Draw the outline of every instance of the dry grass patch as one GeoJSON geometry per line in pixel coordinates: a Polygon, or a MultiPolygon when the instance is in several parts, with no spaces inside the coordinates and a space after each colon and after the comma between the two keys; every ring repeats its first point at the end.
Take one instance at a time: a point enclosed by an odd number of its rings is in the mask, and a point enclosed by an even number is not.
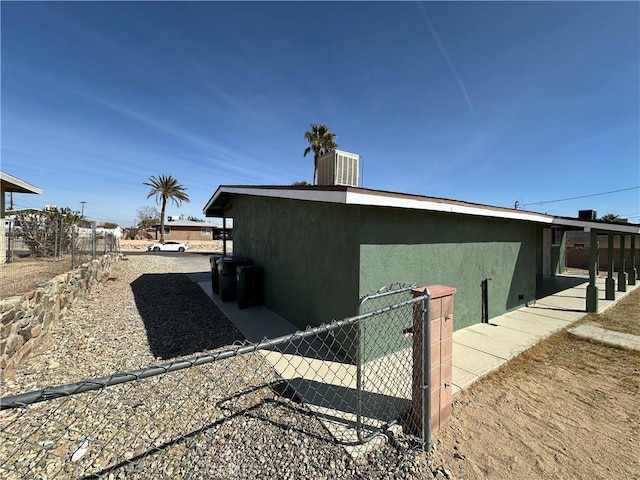
{"type": "Polygon", "coordinates": [[[587,315],[583,320],[593,323],[597,323],[603,328],[629,334],[640,335],[640,289],[636,289],[613,306],[600,315],[594,314],[587,315]]]}
{"type": "Polygon", "coordinates": [[[50,280],[57,275],[71,269],[71,263],[70,259],[64,259],[60,260],[52,259],[20,259],[20,260],[0,265],[0,294],[2,298],[20,294],[28,291],[50,280]]]}
{"type": "MultiPolygon", "coordinates": [[[[640,459],[637,440],[640,434],[640,353],[576,339],[563,331],[549,338],[460,394],[455,401],[452,423],[439,433],[439,445],[433,461],[449,466],[455,478],[488,478],[492,479],[535,478],[555,479],[596,478],[640,478],[640,459]]],[[[640,317],[640,290],[636,290],[604,315],[590,318],[604,326],[617,325],[628,331],[636,328],[640,317]]]]}

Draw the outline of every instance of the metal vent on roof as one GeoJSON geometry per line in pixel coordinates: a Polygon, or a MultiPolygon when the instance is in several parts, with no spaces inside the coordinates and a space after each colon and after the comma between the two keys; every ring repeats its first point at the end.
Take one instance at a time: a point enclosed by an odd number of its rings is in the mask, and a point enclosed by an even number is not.
{"type": "Polygon", "coordinates": [[[584,220],[596,220],[597,218],[597,211],[593,210],[579,210],[578,214],[578,218],[584,220]]]}
{"type": "Polygon", "coordinates": [[[359,162],[360,158],[358,154],[351,153],[338,150],[334,150],[318,158],[318,172],[317,185],[336,185],[359,186],[359,162]]]}

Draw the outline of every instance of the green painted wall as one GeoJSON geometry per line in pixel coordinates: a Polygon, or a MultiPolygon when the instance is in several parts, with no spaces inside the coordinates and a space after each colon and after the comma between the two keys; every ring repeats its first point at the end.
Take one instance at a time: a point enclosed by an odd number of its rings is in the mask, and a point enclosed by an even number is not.
{"type": "MultiPolygon", "coordinates": [[[[491,318],[521,306],[535,298],[536,276],[539,272],[541,228],[531,223],[440,213],[376,207],[363,207],[270,198],[239,196],[234,199],[234,254],[250,258],[265,269],[265,302],[267,307],[301,328],[356,315],[359,298],[396,282],[422,285],[441,284],[456,287],[454,328],[459,329],[480,322],[482,311],[482,280],[489,277],[489,314],[491,318]]],[[[393,337],[387,342],[365,337],[365,357],[370,358],[398,349],[392,340],[412,323],[409,312],[404,318],[382,319],[384,330],[393,337]]],[[[352,332],[345,332],[336,339],[345,343],[338,348],[352,357],[354,349],[352,332]]],[[[408,345],[409,339],[398,337],[396,344],[408,345]]],[[[376,330],[369,321],[369,331],[376,330]]]]}
{"type": "Polygon", "coordinates": [[[481,281],[489,276],[493,279],[489,284],[489,317],[494,317],[521,306],[535,297],[536,279],[536,247],[537,227],[533,223],[474,217],[451,214],[383,208],[362,207],[360,218],[360,254],[361,262],[359,294],[364,295],[393,282],[415,283],[420,285],[441,284],[456,287],[454,329],[460,329],[481,321],[482,307],[481,281]]]}
{"type": "Polygon", "coordinates": [[[358,270],[359,254],[357,230],[359,219],[359,208],[343,205],[260,197],[237,196],[234,200],[233,210],[234,224],[234,255],[243,256],[251,259],[264,268],[265,294],[265,303],[267,307],[300,328],[317,325],[353,315],[356,310],[358,301],[358,270]]]}

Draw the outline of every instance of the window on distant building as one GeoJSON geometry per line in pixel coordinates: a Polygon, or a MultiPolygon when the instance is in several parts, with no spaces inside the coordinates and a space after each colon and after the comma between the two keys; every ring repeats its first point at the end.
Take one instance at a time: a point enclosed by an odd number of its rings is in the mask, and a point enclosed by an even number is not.
{"type": "Polygon", "coordinates": [[[171,233],[171,227],[165,226],[164,229],[164,235],[170,235],[171,233]]]}
{"type": "Polygon", "coordinates": [[[203,227],[202,229],[201,227],[201,235],[206,236],[211,236],[212,234],[212,228],[203,227]]]}

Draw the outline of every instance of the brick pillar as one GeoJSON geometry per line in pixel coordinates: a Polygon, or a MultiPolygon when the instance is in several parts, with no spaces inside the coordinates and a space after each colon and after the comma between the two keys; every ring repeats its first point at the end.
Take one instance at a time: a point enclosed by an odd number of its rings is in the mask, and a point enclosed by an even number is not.
{"type": "MultiPolygon", "coordinates": [[[[423,332],[422,319],[421,315],[414,315],[414,321],[413,336],[414,340],[413,369],[413,418],[419,428],[422,423],[423,412],[422,399],[422,390],[424,362],[424,355],[430,353],[430,363],[431,423],[431,431],[435,432],[450,420],[452,409],[452,348],[453,312],[455,288],[441,285],[434,285],[427,287],[422,287],[411,290],[414,296],[424,295],[425,288],[428,288],[431,295],[430,314],[429,320],[431,327],[431,344],[429,349],[424,349],[422,343],[423,332]]],[[[431,439],[425,439],[428,443],[431,439]]]]}

